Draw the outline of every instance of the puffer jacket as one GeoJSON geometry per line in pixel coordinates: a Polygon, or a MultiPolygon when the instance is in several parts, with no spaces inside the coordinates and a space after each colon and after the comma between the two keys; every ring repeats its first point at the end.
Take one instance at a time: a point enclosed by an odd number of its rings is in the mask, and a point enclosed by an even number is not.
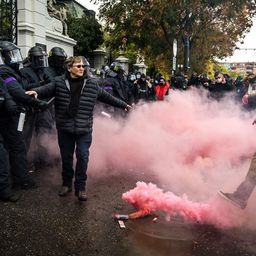
{"type": "Polygon", "coordinates": [[[58,77],[52,82],[46,85],[39,87],[34,90],[38,93],[38,97],[42,99],[50,97],[55,97],[55,108],[56,126],[58,130],[64,131],[76,134],[82,134],[92,132],[93,120],[93,111],[97,100],[111,105],[115,107],[123,108],[123,109],[127,108],[127,104],[123,101],[116,98],[104,90],[98,85],[97,80],[92,78],[84,79],[84,83],[81,92],[79,104],[78,109],[76,114],[72,116],[70,115],[69,106],[71,98],[70,87],[67,77],[64,75],[59,77],[58,77]]]}

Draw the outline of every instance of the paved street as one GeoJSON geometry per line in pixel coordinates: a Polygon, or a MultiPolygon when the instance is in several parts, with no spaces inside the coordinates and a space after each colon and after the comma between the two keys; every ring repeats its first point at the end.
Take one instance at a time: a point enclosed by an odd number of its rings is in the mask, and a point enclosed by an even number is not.
{"type": "Polygon", "coordinates": [[[88,201],[84,203],[79,202],[72,193],[64,199],[57,196],[60,179],[57,169],[45,169],[33,174],[40,183],[40,187],[32,191],[25,191],[21,200],[17,204],[0,202],[0,223],[1,227],[0,236],[0,256],[45,256],[49,255],[60,256],[116,256],[172,256],[213,256],[217,255],[234,256],[256,255],[256,232],[245,230],[219,230],[211,226],[185,223],[179,218],[175,219],[171,222],[166,222],[164,216],[160,213],[137,220],[128,220],[125,224],[127,229],[121,229],[113,217],[113,213],[129,213],[133,211],[132,207],[121,200],[122,193],[134,187],[139,177],[112,176],[110,172],[108,177],[102,178],[88,177],[88,201]],[[157,222],[152,221],[157,215],[157,222]]]}

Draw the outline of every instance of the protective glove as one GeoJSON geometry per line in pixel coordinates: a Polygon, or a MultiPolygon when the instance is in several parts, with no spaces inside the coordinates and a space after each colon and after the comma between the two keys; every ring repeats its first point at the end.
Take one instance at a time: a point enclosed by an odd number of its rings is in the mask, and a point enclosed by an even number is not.
{"type": "Polygon", "coordinates": [[[44,101],[37,99],[35,99],[35,103],[34,107],[39,110],[42,111],[46,110],[48,107],[48,103],[44,101]]]}

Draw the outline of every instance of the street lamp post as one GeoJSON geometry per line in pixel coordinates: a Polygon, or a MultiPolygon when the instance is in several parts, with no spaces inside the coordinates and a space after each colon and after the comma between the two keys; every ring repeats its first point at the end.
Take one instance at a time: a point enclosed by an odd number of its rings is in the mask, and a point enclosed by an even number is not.
{"type": "Polygon", "coordinates": [[[189,63],[190,59],[189,61],[190,47],[190,40],[189,35],[187,31],[185,31],[182,38],[183,39],[184,51],[184,62],[183,69],[184,67],[184,71],[186,74],[189,68],[189,63]]]}
{"type": "Polygon", "coordinates": [[[172,68],[172,75],[174,75],[176,71],[177,61],[176,57],[177,55],[177,41],[175,38],[173,41],[173,53],[172,68]]]}

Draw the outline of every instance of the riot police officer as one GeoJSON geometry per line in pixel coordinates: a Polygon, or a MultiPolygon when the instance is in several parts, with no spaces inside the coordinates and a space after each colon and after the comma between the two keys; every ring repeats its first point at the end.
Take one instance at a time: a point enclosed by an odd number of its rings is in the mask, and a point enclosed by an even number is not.
{"type": "Polygon", "coordinates": [[[59,47],[53,47],[49,52],[48,57],[49,67],[45,68],[46,72],[49,72],[49,76],[50,76],[53,78],[57,76],[63,75],[65,72],[65,62],[67,58],[67,55],[63,48],[59,47]]]}
{"type": "Polygon", "coordinates": [[[35,84],[34,88],[50,82],[52,82],[51,81],[50,77],[45,74],[44,69],[46,67],[48,67],[48,57],[46,53],[42,48],[38,46],[33,46],[28,52],[28,59],[27,57],[28,62],[27,67],[20,69],[20,71],[23,77],[27,80],[29,84],[35,84]]]}
{"type": "MultiPolygon", "coordinates": [[[[35,151],[31,157],[31,163],[30,168],[34,170],[42,167],[46,165],[50,165],[52,159],[47,148],[45,141],[49,140],[49,135],[51,138],[54,131],[54,118],[52,108],[48,108],[43,111],[33,111],[27,119],[24,130],[24,135],[26,139],[27,147],[29,153],[33,153],[29,151],[31,143],[31,138],[35,129],[35,151]]],[[[38,46],[33,46],[28,52],[28,60],[29,64],[25,68],[21,69],[21,72],[28,82],[31,83],[43,85],[51,82],[55,78],[50,75],[45,70],[48,66],[48,57],[46,53],[42,48],[38,46]]],[[[46,99],[47,101],[50,99],[46,99]]]]}
{"type": "MultiPolygon", "coordinates": [[[[125,71],[122,64],[118,62],[113,62],[110,66],[108,71],[107,71],[105,75],[105,79],[104,83],[105,83],[104,87],[109,88],[108,91],[109,93],[111,90],[111,94],[116,97],[126,102],[127,103],[129,102],[128,93],[128,88],[126,83],[125,82],[125,71]]],[[[115,109],[115,115],[116,117],[124,115],[123,111],[118,110],[120,109],[115,109]]]]}
{"type": "Polygon", "coordinates": [[[10,170],[12,177],[13,181],[13,185],[26,189],[32,188],[36,187],[36,184],[29,174],[28,171],[26,155],[26,148],[24,138],[22,132],[17,130],[19,119],[20,114],[24,106],[41,107],[47,106],[42,102],[25,94],[25,90],[23,88],[22,79],[19,73],[19,68],[22,62],[22,57],[19,48],[14,44],[10,42],[6,41],[0,41],[0,51],[3,57],[2,65],[0,65],[0,76],[3,80],[9,95],[15,100],[15,104],[16,108],[15,114],[10,115],[6,112],[2,113],[6,121],[0,123],[4,126],[1,135],[2,135],[9,154],[10,170]]]}
{"type": "Polygon", "coordinates": [[[21,194],[15,193],[14,192],[11,187],[10,178],[9,172],[7,167],[8,165],[7,157],[7,153],[4,146],[4,141],[2,133],[3,132],[6,115],[6,114],[10,115],[14,114],[16,110],[15,106],[12,101],[10,96],[8,96],[7,90],[2,79],[0,77],[0,200],[7,201],[15,202],[19,199],[21,194]]]}

